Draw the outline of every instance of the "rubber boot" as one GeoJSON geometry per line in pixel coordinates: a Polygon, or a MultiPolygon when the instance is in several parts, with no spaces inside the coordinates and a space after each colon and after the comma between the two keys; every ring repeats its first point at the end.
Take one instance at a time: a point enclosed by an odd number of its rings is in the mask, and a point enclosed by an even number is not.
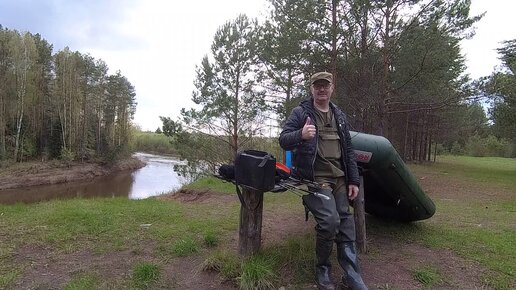
{"type": "Polygon", "coordinates": [[[337,244],[337,255],[338,261],[345,273],[345,276],[342,277],[342,282],[350,288],[354,290],[369,290],[365,284],[362,279],[358,265],[358,259],[354,242],[343,242],[337,244]]]}
{"type": "Polygon", "coordinates": [[[316,256],[317,260],[316,271],[316,281],[318,289],[330,290],[334,290],[335,287],[331,279],[331,264],[329,260],[332,250],[333,246],[333,242],[325,240],[321,238],[317,238],[316,243],[316,256]]]}

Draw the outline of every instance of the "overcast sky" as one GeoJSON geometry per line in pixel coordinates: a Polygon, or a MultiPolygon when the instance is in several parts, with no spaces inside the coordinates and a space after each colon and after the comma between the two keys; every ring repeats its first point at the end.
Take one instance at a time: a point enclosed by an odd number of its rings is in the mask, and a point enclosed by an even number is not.
{"type": "MultiPolygon", "coordinates": [[[[252,17],[260,17],[265,14],[266,0],[209,0],[193,1],[143,0],[0,0],[0,24],[10,29],[39,33],[50,43],[54,45],[54,53],[66,46],[73,50],[91,54],[94,58],[105,60],[112,74],[119,69],[136,88],[138,106],[134,121],[144,129],[153,131],[161,125],[159,116],[167,116],[175,118],[183,107],[192,107],[191,97],[196,66],[205,54],[209,53],[214,34],[218,27],[242,13],[252,17]]],[[[462,46],[467,62],[468,72],[473,79],[490,74],[495,66],[500,65],[496,51],[501,41],[516,38],[516,23],[513,14],[516,9],[516,0],[472,0],[471,13],[476,15],[486,11],[486,16],[477,24],[476,35],[470,40],[463,41],[462,46]]]]}

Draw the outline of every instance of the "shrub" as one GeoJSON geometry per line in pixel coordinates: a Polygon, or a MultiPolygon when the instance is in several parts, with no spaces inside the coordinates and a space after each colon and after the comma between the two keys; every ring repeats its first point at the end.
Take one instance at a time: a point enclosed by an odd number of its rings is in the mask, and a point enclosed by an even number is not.
{"type": "Polygon", "coordinates": [[[487,151],[485,143],[485,139],[483,139],[479,136],[478,135],[474,135],[469,138],[465,146],[465,147],[467,154],[472,156],[479,157],[485,156],[487,155],[487,151]]]}
{"type": "Polygon", "coordinates": [[[453,155],[463,155],[464,153],[464,151],[462,147],[459,142],[455,141],[453,144],[451,150],[450,148],[450,153],[453,155]]]}
{"type": "Polygon", "coordinates": [[[75,159],[75,155],[73,151],[65,148],[62,148],[60,156],[61,160],[66,161],[73,161],[75,159]]]}
{"type": "Polygon", "coordinates": [[[466,150],[467,154],[472,156],[479,157],[489,156],[504,157],[511,157],[512,153],[512,144],[506,139],[500,138],[500,139],[492,135],[482,138],[476,135],[469,138],[466,144],[466,150]]]}

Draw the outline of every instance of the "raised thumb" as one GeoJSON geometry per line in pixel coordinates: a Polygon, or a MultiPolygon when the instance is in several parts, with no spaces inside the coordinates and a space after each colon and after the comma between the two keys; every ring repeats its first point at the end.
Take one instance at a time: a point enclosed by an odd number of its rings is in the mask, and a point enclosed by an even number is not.
{"type": "Polygon", "coordinates": [[[311,125],[311,121],[310,117],[307,117],[305,124],[306,125],[311,125]]]}

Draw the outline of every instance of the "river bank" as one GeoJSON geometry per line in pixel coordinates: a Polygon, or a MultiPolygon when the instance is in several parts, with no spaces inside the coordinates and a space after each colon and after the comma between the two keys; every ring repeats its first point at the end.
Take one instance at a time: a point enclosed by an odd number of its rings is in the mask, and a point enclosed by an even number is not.
{"type": "MultiPolygon", "coordinates": [[[[149,289],[260,289],[257,285],[268,285],[272,289],[314,289],[313,276],[315,261],[315,220],[304,221],[304,209],[300,197],[289,192],[264,194],[261,253],[250,259],[245,259],[237,255],[240,205],[233,184],[210,178],[189,185],[177,193],[139,200],[113,197],[108,198],[57,200],[32,204],[0,205],[0,289],[141,289],[143,284],[149,289]]],[[[513,239],[515,226],[514,176],[516,160],[460,157],[447,157],[435,164],[412,164],[410,168],[423,188],[436,203],[438,210],[432,218],[414,223],[397,223],[367,215],[367,253],[360,254],[360,264],[364,280],[371,289],[516,289],[513,239]]],[[[343,273],[337,263],[332,269],[334,278],[339,279],[343,273]]]]}
{"type": "Polygon", "coordinates": [[[131,157],[117,161],[113,164],[108,165],[99,163],[74,161],[70,162],[66,162],[54,160],[50,161],[40,162],[35,161],[31,162],[17,163],[0,169],[0,190],[34,186],[39,185],[46,185],[86,180],[120,171],[137,169],[146,166],[144,162],[135,157],[131,157]]]}

